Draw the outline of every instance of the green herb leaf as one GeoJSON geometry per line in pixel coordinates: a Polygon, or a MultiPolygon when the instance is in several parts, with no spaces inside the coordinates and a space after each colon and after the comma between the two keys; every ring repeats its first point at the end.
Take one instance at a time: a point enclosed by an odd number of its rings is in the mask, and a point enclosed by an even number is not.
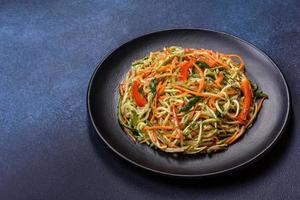
{"type": "Polygon", "coordinates": [[[139,130],[133,129],[130,131],[136,136],[140,136],[139,132],[137,131],[139,130]]]}
{"type": "Polygon", "coordinates": [[[156,94],[156,90],[157,84],[157,82],[158,84],[157,79],[152,79],[150,83],[150,89],[154,96],[156,94]]]}
{"type": "Polygon", "coordinates": [[[258,90],[258,88],[257,84],[256,84],[250,80],[251,87],[254,92],[258,90]]]}
{"type": "Polygon", "coordinates": [[[185,112],[191,109],[200,99],[200,97],[198,96],[196,96],[192,98],[191,99],[185,106],[180,109],[180,112],[185,112]]]}
{"type": "Polygon", "coordinates": [[[151,126],[153,126],[153,124],[148,120],[145,121],[146,125],[151,126]]]}
{"type": "Polygon", "coordinates": [[[219,118],[223,118],[224,116],[224,114],[219,112],[220,111],[216,110],[216,116],[219,118]]]}
{"type": "Polygon", "coordinates": [[[255,91],[255,98],[264,98],[262,97],[268,98],[268,95],[261,91],[257,91],[256,93],[255,91]]]}
{"type": "Polygon", "coordinates": [[[262,97],[268,98],[268,95],[263,92],[258,88],[257,84],[256,84],[250,80],[251,87],[253,91],[254,95],[254,99],[255,101],[260,98],[264,98],[262,97]]]}
{"type": "Polygon", "coordinates": [[[201,68],[210,68],[208,64],[204,62],[201,61],[197,61],[196,64],[201,68]]]}
{"type": "Polygon", "coordinates": [[[133,135],[138,136],[140,135],[137,129],[129,127],[128,125],[122,124],[121,125],[127,129],[129,130],[127,131],[130,131],[133,135]]]}
{"type": "Polygon", "coordinates": [[[196,78],[201,78],[196,68],[192,68],[192,72],[191,77],[196,78]]]}

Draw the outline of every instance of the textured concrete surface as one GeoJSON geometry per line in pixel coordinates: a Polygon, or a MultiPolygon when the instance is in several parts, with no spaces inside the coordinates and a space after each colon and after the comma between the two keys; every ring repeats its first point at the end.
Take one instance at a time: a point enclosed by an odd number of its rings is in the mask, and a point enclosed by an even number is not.
{"type": "Polygon", "coordinates": [[[0,1],[0,159],[0,199],[123,199],[292,199],[300,199],[300,124],[296,123],[300,116],[300,70],[299,66],[300,46],[300,2],[295,0],[281,1],[186,1],[108,1],[11,1],[0,1]],[[238,36],[252,43],[270,55],[279,66],[285,76],[290,87],[293,111],[291,122],[283,138],[271,153],[258,163],[232,175],[213,179],[195,181],[170,179],[150,174],[127,163],[112,153],[88,126],[86,108],[86,92],[89,79],[98,62],[104,55],[124,42],[142,34],[168,28],[205,28],[227,32],[238,36]]]}

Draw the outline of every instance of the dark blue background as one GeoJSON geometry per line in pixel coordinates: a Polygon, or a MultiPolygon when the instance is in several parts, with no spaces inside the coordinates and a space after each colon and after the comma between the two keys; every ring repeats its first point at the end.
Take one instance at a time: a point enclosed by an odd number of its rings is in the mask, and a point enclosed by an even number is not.
{"type": "Polygon", "coordinates": [[[298,121],[300,113],[300,69],[299,65],[300,47],[300,2],[295,0],[283,1],[187,1],[108,1],[29,1],[22,3],[10,1],[0,3],[0,199],[152,199],[300,199],[300,125],[298,121]],[[142,34],[168,28],[206,28],[227,32],[238,36],[252,43],[267,53],[279,66],[286,78],[291,92],[293,111],[291,122],[282,139],[269,154],[256,164],[236,173],[211,179],[197,180],[178,180],[157,176],[133,166],[115,155],[98,137],[91,129],[87,120],[86,101],[86,92],[89,79],[99,61],[110,51],[126,41],[142,34]]]}

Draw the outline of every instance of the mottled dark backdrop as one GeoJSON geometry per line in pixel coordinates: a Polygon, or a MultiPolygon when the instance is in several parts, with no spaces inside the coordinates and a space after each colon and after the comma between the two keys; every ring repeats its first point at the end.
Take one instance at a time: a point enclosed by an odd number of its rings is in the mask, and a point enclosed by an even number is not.
{"type": "Polygon", "coordinates": [[[295,0],[283,1],[278,0],[270,1],[170,1],[108,1],[25,1],[21,2],[7,1],[0,1],[0,200],[28,199],[32,200],[45,199],[211,199],[300,199],[300,126],[299,122],[300,114],[300,70],[299,66],[300,48],[300,2],[295,0]],[[242,171],[223,177],[199,181],[175,180],[152,175],[129,164],[112,153],[89,127],[87,122],[86,101],[86,92],[89,79],[98,62],[108,52],[128,40],[145,33],[170,28],[205,28],[227,32],[238,36],[252,43],[270,55],[279,66],[285,76],[290,87],[293,110],[291,122],[283,138],[271,153],[258,163],[242,171]]]}

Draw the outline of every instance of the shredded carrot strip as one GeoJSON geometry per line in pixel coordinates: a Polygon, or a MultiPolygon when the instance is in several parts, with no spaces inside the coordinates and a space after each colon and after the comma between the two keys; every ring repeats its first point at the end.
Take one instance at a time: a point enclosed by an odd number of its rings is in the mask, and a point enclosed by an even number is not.
{"type": "Polygon", "coordinates": [[[230,54],[225,56],[228,56],[226,57],[233,58],[238,58],[239,60],[239,66],[240,70],[242,70],[243,72],[244,68],[244,61],[239,55],[235,54],[230,54]]]}
{"type": "Polygon", "coordinates": [[[175,125],[178,129],[179,125],[179,121],[176,113],[175,105],[173,103],[172,108],[172,112],[174,120],[175,125]]]}
{"type": "Polygon", "coordinates": [[[209,98],[208,105],[210,108],[214,110],[215,109],[215,105],[216,97],[213,96],[209,98]]]}
{"type": "Polygon", "coordinates": [[[215,79],[215,83],[219,89],[220,88],[222,87],[221,83],[224,77],[223,73],[220,72],[218,75],[216,81],[215,79]]]}
{"type": "Polygon", "coordinates": [[[167,55],[165,54],[167,53],[160,53],[159,56],[160,61],[161,60],[165,59],[167,55]]]}
{"type": "Polygon", "coordinates": [[[257,115],[257,114],[260,110],[262,106],[265,99],[266,99],[264,96],[259,102],[255,112],[254,115],[254,116],[246,125],[247,128],[255,119],[257,115]]]}
{"type": "Polygon", "coordinates": [[[173,85],[173,87],[180,90],[194,95],[202,97],[206,97],[211,96],[203,93],[196,92],[185,88],[177,85],[173,85]]]}
{"type": "Polygon", "coordinates": [[[178,58],[176,57],[175,56],[171,62],[174,66],[177,62],[178,64],[178,58]]]}
{"type": "Polygon", "coordinates": [[[164,66],[157,70],[159,72],[165,72],[170,71],[178,67],[174,65],[169,64],[171,65],[168,65],[164,66]]]}
{"type": "Polygon", "coordinates": [[[243,136],[244,131],[245,133],[246,128],[244,125],[242,128],[233,135],[227,140],[223,143],[228,144],[230,144],[237,140],[242,134],[243,136]]]}
{"type": "Polygon", "coordinates": [[[215,53],[207,51],[208,50],[201,49],[200,51],[202,55],[206,57],[208,60],[212,60],[223,67],[227,69],[231,68],[227,65],[229,64],[224,63],[222,59],[221,58],[217,58],[215,57],[215,53]]]}
{"type": "Polygon", "coordinates": [[[165,134],[163,135],[169,138],[176,138],[176,135],[172,134],[165,134]]]}
{"type": "Polygon", "coordinates": [[[234,95],[238,93],[236,90],[230,89],[232,90],[227,90],[226,93],[228,95],[234,95]]]}
{"type": "Polygon", "coordinates": [[[177,74],[174,74],[170,73],[168,74],[163,74],[155,76],[155,78],[162,78],[172,76],[177,76],[177,74]]]}
{"type": "Polygon", "coordinates": [[[120,84],[119,87],[119,91],[121,96],[124,96],[124,93],[123,84],[120,84]]]}

